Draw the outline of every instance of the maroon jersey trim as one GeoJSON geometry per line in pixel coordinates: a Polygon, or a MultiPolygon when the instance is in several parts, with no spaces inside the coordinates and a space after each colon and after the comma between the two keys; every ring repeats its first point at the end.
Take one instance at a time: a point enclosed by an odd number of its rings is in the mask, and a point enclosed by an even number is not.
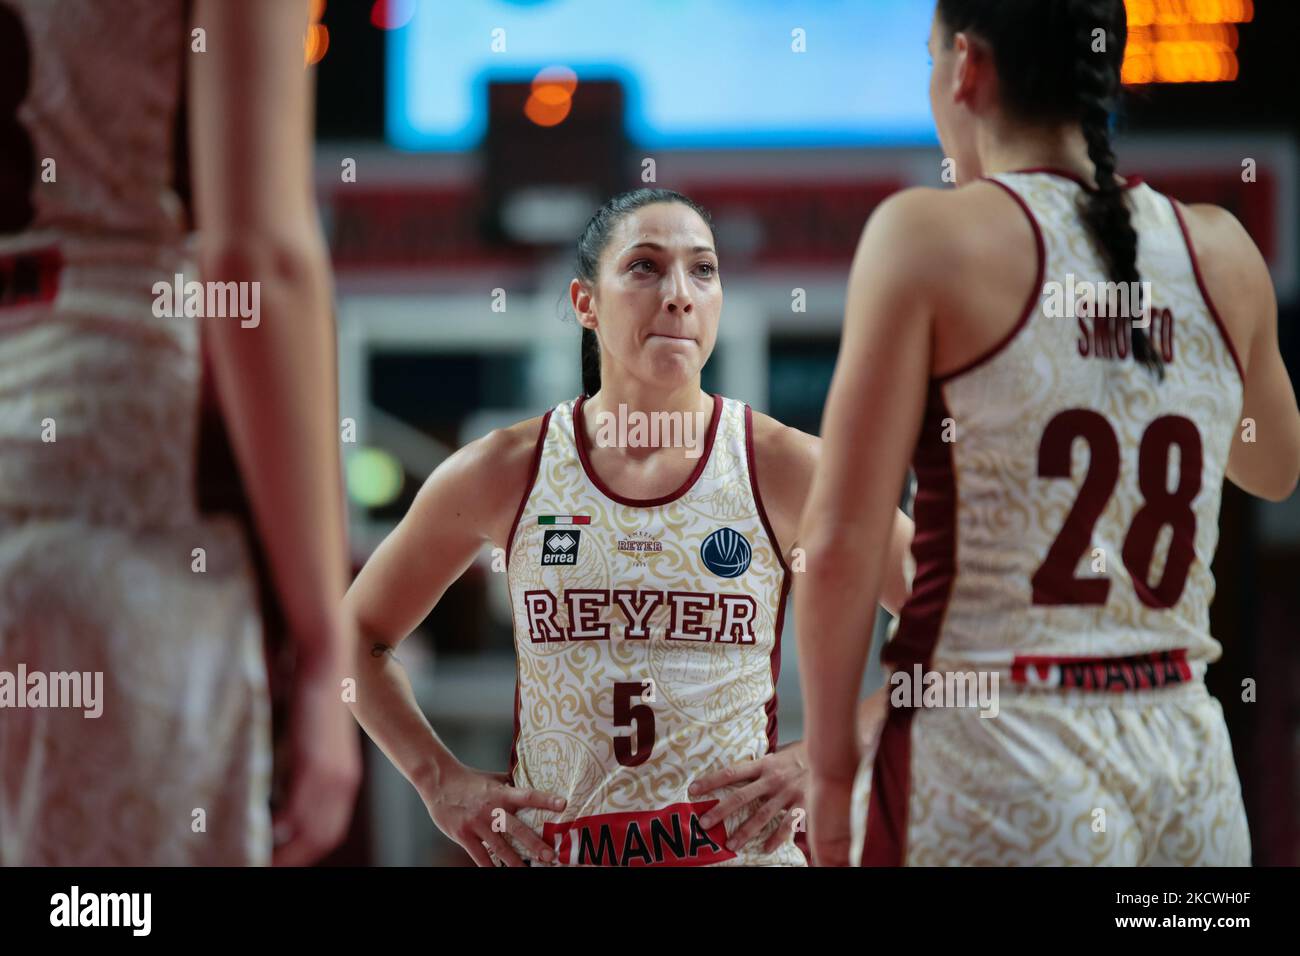
{"type": "Polygon", "coordinates": [[[581,465],[588,478],[601,494],[618,503],[633,507],[654,507],[668,504],[680,498],[690,491],[702,474],[711,455],[723,408],[723,397],[715,393],[713,411],[704,448],[693,470],[680,487],[671,493],[657,498],[639,499],[620,495],[609,488],[592,467],[588,454],[587,441],[582,410],[587,397],[582,395],[576,401],[573,414],[574,436],[581,465]]]}
{"type": "Polygon", "coordinates": [[[1004,350],[1024,328],[1038,308],[1044,284],[1046,264],[1045,242],[1041,228],[1036,217],[1024,199],[1014,190],[997,180],[990,179],[989,181],[1005,191],[1014,199],[1026,216],[1034,232],[1038,263],[1037,277],[1029,295],[1021,317],[1005,336],[983,354],[955,370],[933,378],[935,382],[945,383],[965,374],[988,362],[1004,350]]]}
{"type": "Polygon", "coordinates": [[[768,753],[774,752],[777,748],[778,735],[777,714],[777,683],[780,671],[780,653],[783,625],[791,582],[791,573],[783,554],[780,544],[773,530],[761,497],[757,473],[752,411],[750,405],[744,405],[746,453],[751,491],[763,528],[775,553],[783,574],[777,615],[774,627],[774,643],[770,658],[772,687],[772,697],[766,702],[768,753]]]}
{"type": "Polygon", "coordinates": [[[1169,201],[1179,225],[1190,260],[1196,283],[1209,313],[1217,327],[1231,356],[1239,376],[1244,384],[1245,374],[1239,355],[1204,281],[1199,262],[1186,222],[1178,203],[1169,197],[1165,197],[1169,201]]]}

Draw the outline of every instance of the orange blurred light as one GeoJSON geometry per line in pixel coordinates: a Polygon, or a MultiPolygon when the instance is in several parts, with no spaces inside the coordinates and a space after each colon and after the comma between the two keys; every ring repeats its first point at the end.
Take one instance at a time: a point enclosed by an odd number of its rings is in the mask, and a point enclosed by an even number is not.
{"type": "MultiPolygon", "coordinates": [[[[557,101],[549,102],[539,95],[538,91],[534,91],[529,97],[524,108],[525,116],[535,124],[544,127],[553,127],[562,122],[570,113],[572,106],[572,99],[567,94],[557,101]]],[[[550,87],[551,90],[557,90],[557,87],[550,87]]]]}
{"type": "Polygon", "coordinates": [[[304,48],[304,61],[306,66],[310,66],[320,61],[324,56],[329,44],[328,29],[319,23],[324,13],[326,5],[326,0],[311,0],[310,13],[310,22],[303,40],[304,48]]]}
{"type": "Polygon", "coordinates": [[[1140,85],[1153,82],[1155,78],[1154,66],[1148,54],[1142,56],[1127,58],[1124,64],[1122,72],[1122,82],[1126,85],[1140,85]]]}
{"type": "Polygon", "coordinates": [[[568,116],[572,108],[572,99],[578,85],[577,74],[568,67],[557,65],[544,68],[537,73],[532,81],[530,95],[524,107],[524,113],[529,120],[540,126],[549,127],[557,125],[568,116]]]}
{"type": "Polygon", "coordinates": [[[370,13],[370,20],[373,25],[381,29],[388,30],[400,29],[408,24],[414,16],[415,10],[415,0],[375,0],[370,13]]]}
{"type": "Polygon", "coordinates": [[[1236,78],[1238,71],[1236,55],[1221,45],[1197,42],[1168,42],[1156,44],[1149,59],[1153,66],[1153,82],[1174,83],[1201,82],[1227,82],[1236,78]]]}
{"type": "Polygon", "coordinates": [[[530,98],[535,98],[544,104],[550,106],[559,106],[572,100],[570,92],[557,84],[544,84],[534,88],[530,98]]]}
{"type": "Polygon", "coordinates": [[[329,46],[329,36],[328,29],[320,24],[312,24],[304,41],[305,57],[306,66],[318,63],[324,56],[329,46]]]}
{"type": "Polygon", "coordinates": [[[1128,23],[1130,27],[1192,23],[1212,24],[1217,23],[1250,23],[1254,17],[1254,6],[1252,0],[1127,0],[1128,23]]]}
{"type": "Polygon", "coordinates": [[[1239,75],[1239,64],[1235,54],[1239,40],[1236,24],[1251,22],[1254,17],[1253,0],[1127,0],[1129,39],[1122,75],[1124,84],[1207,82],[1231,82],[1239,75]]]}

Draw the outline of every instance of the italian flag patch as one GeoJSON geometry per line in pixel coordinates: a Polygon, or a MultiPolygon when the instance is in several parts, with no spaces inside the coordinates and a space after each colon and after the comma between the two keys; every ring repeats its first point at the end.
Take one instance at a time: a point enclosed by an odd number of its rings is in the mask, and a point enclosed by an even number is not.
{"type": "Polygon", "coordinates": [[[538,525],[589,525],[591,522],[591,515],[543,515],[538,517],[538,525]]]}

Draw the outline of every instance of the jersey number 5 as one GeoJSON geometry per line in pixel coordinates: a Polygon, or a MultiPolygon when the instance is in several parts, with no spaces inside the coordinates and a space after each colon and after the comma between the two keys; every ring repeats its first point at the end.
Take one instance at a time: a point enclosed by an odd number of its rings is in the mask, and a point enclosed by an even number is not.
{"type": "Polygon", "coordinates": [[[615,726],[626,727],[636,723],[636,746],[633,752],[631,735],[620,735],[613,738],[614,754],[619,764],[626,766],[638,766],[650,758],[655,738],[655,724],[653,708],[647,703],[632,703],[633,699],[642,700],[645,689],[644,682],[615,682],[614,687],[613,715],[615,726]]]}
{"type": "MultiPolygon", "coordinates": [[[[1138,484],[1145,501],[1132,520],[1122,548],[1122,559],[1132,578],[1138,598],[1148,607],[1160,609],[1174,607],[1182,593],[1194,555],[1196,516],[1191,506],[1201,488],[1202,440],[1193,422],[1182,416],[1163,416],[1153,421],[1144,432],[1139,448],[1138,484]],[[1158,534],[1168,524],[1173,532],[1161,580],[1152,586],[1148,580],[1158,534]],[[1175,445],[1179,451],[1179,475],[1176,489],[1168,491],[1167,482],[1170,454],[1175,445]]],[[[1032,578],[1034,605],[1100,605],[1106,602],[1111,583],[1108,578],[1077,578],[1074,570],[1091,540],[1092,531],[1119,481],[1120,451],[1117,435],[1107,419],[1093,410],[1073,409],[1059,413],[1046,426],[1039,446],[1038,475],[1044,478],[1071,478],[1071,450],[1076,437],[1086,440],[1091,454],[1088,469],[1074,504],[1045,559],[1032,578]]]]}

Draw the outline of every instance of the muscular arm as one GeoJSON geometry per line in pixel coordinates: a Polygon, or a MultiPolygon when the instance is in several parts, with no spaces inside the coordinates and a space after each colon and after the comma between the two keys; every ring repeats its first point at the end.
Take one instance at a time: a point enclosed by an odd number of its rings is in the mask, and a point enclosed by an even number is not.
{"type": "Polygon", "coordinates": [[[216,384],[272,575],[302,661],[339,656],[339,633],[331,624],[346,584],[347,563],[338,435],[337,371],[328,261],[313,198],[311,74],[303,68],[302,40],[308,17],[307,1],[269,3],[253,0],[199,0],[192,25],[206,30],[206,53],[189,52],[190,132],[202,280],[259,284],[259,320],[245,328],[239,318],[206,318],[202,327],[213,356],[216,384]]]}
{"type": "Polygon", "coordinates": [[[517,506],[531,475],[532,457],[541,420],[534,419],[476,440],[446,460],[425,482],[407,514],[365,564],[343,601],[358,623],[360,634],[353,661],[358,687],[353,713],[374,742],[422,793],[435,787],[441,772],[456,761],[420,711],[405,670],[391,651],[424,619],[449,586],[468,568],[485,542],[505,546],[517,506]]]}
{"type": "Polygon", "coordinates": [[[923,289],[943,279],[930,273],[944,260],[943,250],[932,247],[945,235],[932,193],[912,190],[883,202],[864,231],[851,271],[841,349],[824,414],[822,457],[804,510],[798,537],[807,554],[807,570],[796,598],[796,620],[810,762],[816,777],[850,781],[858,765],[859,747],[854,729],[858,694],[871,637],[871,621],[883,581],[896,505],[920,427],[931,361],[932,308],[923,289]]]}
{"type": "Polygon", "coordinates": [[[1248,233],[1232,215],[1215,206],[1198,205],[1184,208],[1184,214],[1208,293],[1217,308],[1245,368],[1244,397],[1241,417],[1255,422],[1255,441],[1243,441],[1243,428],[1238,424],[1227,468],[1228,478],[1248,493],[1272,501],[1286,500],[1295,490],[1300,472],[1300,414],[1293,385],[1279,350],[1277,301],[1266,263],[1248,233]]]}

